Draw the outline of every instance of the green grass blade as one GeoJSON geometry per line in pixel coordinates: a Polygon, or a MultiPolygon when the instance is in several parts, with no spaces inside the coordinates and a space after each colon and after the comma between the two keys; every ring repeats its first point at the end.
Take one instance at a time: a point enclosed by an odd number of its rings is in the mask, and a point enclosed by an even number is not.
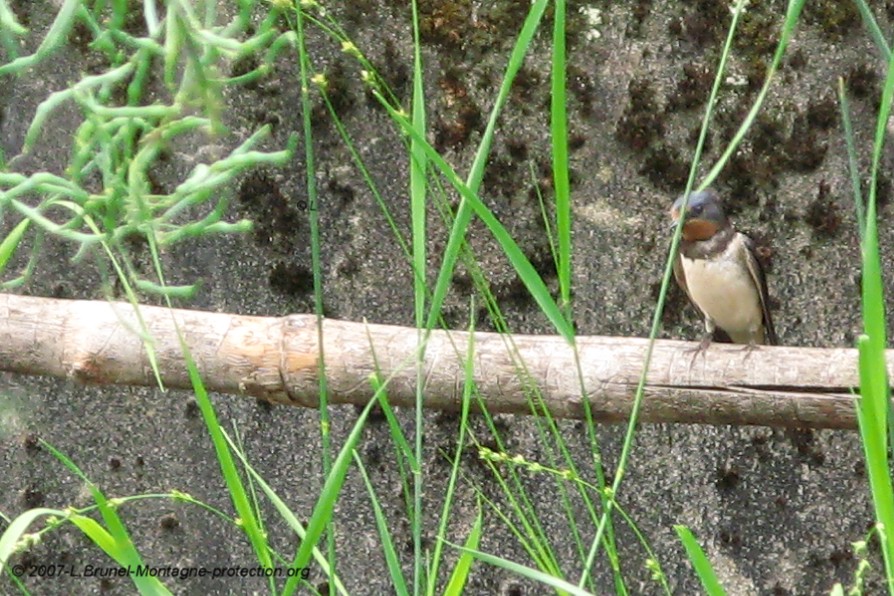
{"type": "MultiPolygon", "coordinates": [[[[528,49],[532,43],[547,5],[547,0],[537,0],[530,9],[511,53],[505,73],[493,107],[467,179],[466,184],[472,195],[476,195],[482,181],[486,164],[489,156],[498,117],[509,96],[512,83],[521,67],[528,49]]],[[[459,205],[432,295],[426,329],[432,329],[436,322],[444,299],[449,289],[457,259],[474,209],[464,194],[459,205]]]]}
{"type": "Polygon", "coordinates": [[[394,444],[395,460],[405,502],[405,512],[413,513],[413,498],[411,486],[407,469],[411,470],[416,469],[416,461],[413,449],[406,437],[398,419],[388,401],[387,386],[380,380],[378,363],[376,360],[376,373],[370,376],[370,382],[374,392],[378,397],[378,403],[385,415],[391,437],[394,444]]]}
{"type": "Polygon", "coordinates": [[[548,288],[530,262],[506,229],[478,197],[459,177],[454,170],[427,141],[417,133],[406,119],[384,101],[381,95],[377,95],[381,103],[406,134],[417,140],[424,149],[430,162],[440,171],[451,185],[468,203],[477,216],[484,222],[504,251],[507,257],[534,300],[559,333],[569,342],[573,341],[574,333],[572,327],[553,299],[548,288]]]}
{"type": "MultiPolygon", "coordinates": [[[[626,465],[633,447],[633,440],[644,393],[655,341],[658,335],[673,269],[673,260],[676,255],[681,239],[683,219],[681,217],[672,239],[663,275],[657,303],[653,314],[649,337],[650,341],[647,347],[642,371],[640,375],[615,477],[610,489],[611,499],[603,498],[604,508],[579,582],[581,586],[589,574],[595,561],[604,534],[607,530],[620,485],[626,473],[626,465]]],[[[698,140],[695,149],[685,193],[687,197],[694,183],[713,110],[740,17],[746,0],[738,0],[732,11],[732,17],[726,40],[723,48],[712,88],[710,99],[706,108],[698,140]]]]}
{"type": "MultiPolygon", "coordinates": [[[[469,337],[464,364],[464,382],[458,435],[452,461],[451,471],[441,513],[437,536],[447,536],[449,515],[453,500],[457,479],[459,474],[461,458],[468,430],[468,420],[474,381],[474,348],[475,334],[474,317],[469,324],[469,337]]],[[[434,594],[443,545],[442,541],[438,540],[435,544],[428,585],[428,594],[434,594]]],[[[470,313],[475,313],[475,302],[473,297],[469,308],[470,313]]],[[[466,545],[467,547],[476,548],[477,546],[466,545]]],[[[479,511],[479,523],[482,516],[479,511]]],[[[456,568],[453,575],[456,576],[456,568]]]]}
{"type": "MultiPolygon", "coordinates": [[[[335,506],[353,456],[353,452],[360,440],[367,419],[372,406],[378,401],[375,395],[362,411],[333,464],[318,498],[306,530],[306,535],[292,561],[292,567],[303,567],[307,565],[312,554],[312,550],[332,518],[335,506]]],[[[298,579],[293,577],[288,580],[283,591],[286,595],[293,594],[297,586],[298,579]]]]}
{"type": "Polygon", "coordinates": [[[566,311],[570,321],[571,271],[571,229],[570,184],[569,180],[566,101],[565,18],[565,0],[556,0],[555,4],[551,78],[551,129],[553,180],[556,204],[556,225],[559,242],[558,263],[558,276],[560,292],[560,304],[566,311]]]}
{"type": "MultiPolygon", "coordinates": [[[[253,510],[244,485],[235,465],[232,455],[203,382],[180,329],[177,327],[178,336],[189,376],[200,412],[201,412],[211,439],[229,493],[241,525],[253,548],[261,566],[269,568],[272,564],[265,535],[261,531],[253,510]]],[[[273,587],[273,578],[270,578],[270,586],[273,587]]]]}
{"type": "Polygon", "coordinates": [[[865,231],[865,208],[862,194],[860,177],[853,130],[850,115],[850,110],[843,78],[839,78],[838,90],[840,109],[848,157],[849,168],[855,205],[858,231],[862,247],[865,231]]]}
{"type": "Polygon", "coordinates": [[[464,588],[468,580],[469,575],[474,559],[472,552],[477,550],[482,533],[483,521],[483,513],[479,504],[479,510],[474,524],[464,545],[464,551],[459,558],[444,592],[444,596],[462,596],[464,588]]]}
{"type": "Polygon", "coordinates": [[[10,557],[16,553],[21,541],[25,536],[28,529],[36,520],[42,517],[55,517],[61,519],[67,517],[68,513],[62,510],[46,508],[33,508],[25,511],[12,520],[0,536],[0,573],[3,573],[5,567],[10,557]]]}
{"type": "MultiPolygon", "coordinates": [[[[72,460],[44,440],[40,440],[41,445],[60,461],[86,484],[106,525],[105,528],[93,519],[77,514],[71,515],[69,519],[75,525],[92,541],[117,563],[122,567],[135,569],[144,565],[141,557],[129,535],[123,522],[113,506],[95,484],[91,482],[72,460]]],[[[141,594],[153,594],[166,595],[171,593],[158,578],[146,575],[130,574],[131,578],[141,594]]]]}
{"type": "MultiPolygon", "coordinates": [[[[304,28],[304,14],[299,6],[295,11],[294,33],[296,34],[301,88],[301,106],[305,156],[305,185],[307,189],[310,208],[311,251],[314,293],[314,310],[316,317],[318,354],[319,408],[323,474],[329,477],[332,467],[332,450],[330,432],[330,420],[328,384],[325,368],[325,359],[323,329],[322,263],[318,200],[313,139],[312,109],[309,94],[312,66],[307,52],[304,28]]],[[[335,533],[330,527],[327,536],[327,547],[331,572],[335,571],[336,563],[335,533]]]]}
{"type": "Polygon", "coordinates": [[[367,490],[373,507],[375,520],[381,543],[382,549],[395,592],[399,596],[409,596],[409,592],[402,574],[401,564],[389,530],[388,521],[385,516],[368,475],[358,454],[354,450],[353,457],[367,490]]]}
{"type": "Polygon", "coordinates": [[[417,135],[410,141],[410,189],[412,232],[412,249],[414,276],[414,295],[415,319],[420,346],[416,354],[416,386],[414,440],[413,492],[412,526],[414,554],[414,593],[418,596],[426,582],[422,540],[424,475],[422,466],[424,423],[425,347],[422,328],[425,320],[425,310],[427,266],[426,247],[426,185],[427,165],[426,154],[418,139],[426,139],[425,97],[424,93],[418,8],[416,0],[411,1],[412,10],[413,38],[414,53],[413,74],[412,127],[417,135]]]}
{"type": "Polygon", "coordinates": [[[680,525],[675,525],[674,528],[683,544],[689,558],[706,592],[710,596],[723,596],[726,594],[717,577],[710,562],[699,544],[692,533],[687,527],[680,525]]]}
{"type": "MultiPolygon", "coordinates": [[[[253,479],[274,506],[287,525],[293,530],[300,539],[305,540],[306,530],[297,517],[288,506],[256,470],[250,464],[243,453],[238,449],[231,437],[224,432],[224,436],[230,447],[240,460],[244,468],[253,479]]],[[[329,567],[327,557],[316,547],[313,552],[315,560],[325,575],[332,582],[339,594],[347,595],[346,589],[338,576],[333,573],[329,567]]]]}
{"type": "Polygon", "coordinates": [[[890,391],[886,365],[885,349],[887,344],[882,272],[879,251],[877,211],[877,185],[881,161],[894,94],[894,54],[889,59],[876,127],[872,159],[869,199],[866,212],[865,232],[862,245],[862,313],[865,335],[859,339],[860,398],[857,403],[859,425],[874,504],[879,537],[890,594],[894,595],[894,542],[891,538],[894,531],[894,493],[888,459],[889,425],[894,424],[891,418],[890,391]]]}
{"type": "Polygon", "coordinates": [[[767,73],[766,78],[757,98],[748,114],[721,157],[704,179],[698,189],[703,189],[711,185],[744,138],[760,110],[769,90],[772,81],[781,63],[785,51],[796,26],[805,0],[790,0],[777,47],[767,73]]]}
{"type": "Polygon", "coordinates": [[[587,596],[591,593],[562,579],[536,569],[519,564],[512,561],[473,549],[453,545],[462,552],[469,554],[475,558],[487,563],[504,569],[510,572],[533,580],[557,590],[578,596],[587,596]]]}
{"type": "Polygon", "coordinates": [[[867,28],[874,42],[879,49],[885,62],[889,62],[891,54],[889,46],[870,9],[865,0],[855,0],[858,9],[865,27],[867,28]]]}
{"type": "MultiPolygon", "coordinates": [[[[425,284],[427,264],[426,257],[426,191],[427,187],[426,172],[426,153],[415,138],[410,141],[410,187],[412,234],[412,245],[413,265],[416,273],[414,277],[415,289],[415,314],[417,327],[422,327],[425,315],[425,301],[426,291],[425,284]]],[[[423,140],[426,136],[426,117],[421,52],[421,44],[419,38],[419,20],[417,2],[413,0],[412,9],[414,47],[412,115],[412,127],[423,140]]]]}

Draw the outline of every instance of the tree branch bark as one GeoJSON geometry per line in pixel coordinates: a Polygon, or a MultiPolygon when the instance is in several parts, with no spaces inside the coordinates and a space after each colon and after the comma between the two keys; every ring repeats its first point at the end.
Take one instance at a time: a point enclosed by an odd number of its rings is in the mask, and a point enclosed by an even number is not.
{"type": "MultiPolygon", "coordinates": [[[[140,317],[152,341],[164,384],[170,388],[191,389],[177,334],[179,326],[208,390],[307,407],[318,407],[318,334],[314,315],[296,315],[274,318],[140,306],[138,315],[128,303],[63,300],[0,294],[0,370],[21,374],[63,377],[90,384],[156,385],[141,333],[140,317]]],[[[659,339],[655,346],[640,416],[640,421],[822,428],[856,428],[855,403],[849,389],[858,385],[856,349],[761,347],[750,352],[737,345],[715,344],[699,355],[688,352],[697,344],[659,339]]],[[[584,418],[584,406],[573,348],[560,337],[474,333],[474,381],[489,412],[530,414],[531,386],[538,387],[544,404],[556,417],[584,418]]],[[[418,339],[416,329],[324,319],[323,339],[330,403],[366,404],[373,394],[368,377],[377,369],[386,380],[390,404],[409,407],[415,403],[415,355],[418,339]]],[[[594,419],[601,422],[622,422],[628,420],[648,341],[644,339],[594,336],[577,338],[580,368],[594,419]]],[[[458,411],[463,389],[463,363],[468,349],[469,333],[454,331],[432,331],[425,354],[425,408],[458,411]]],[[[889,352],[889,376],[894,360],[889,352]]]]}

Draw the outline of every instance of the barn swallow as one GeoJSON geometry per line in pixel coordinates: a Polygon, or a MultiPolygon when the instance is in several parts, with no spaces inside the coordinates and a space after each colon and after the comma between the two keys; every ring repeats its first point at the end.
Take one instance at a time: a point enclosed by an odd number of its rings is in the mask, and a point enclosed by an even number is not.
{"type": "MultiPolygon", "coordinates": [[[[704,350],[710,345],[715,327],[720,327],[736,343],[748,344],[752,348],[759,344],[776,345],[777,340],[770,313],[767,285],[764,273],[755,253],[754,243],[749,237],[737,231],[725,215],[718,195],[714,190],[708,190],[690,193],[685,215],[679,252],[674,261],[675,279],[704,319],[706,333],[698,350],[704,350]]],[[[680,196],[672,206],[671,217],[676,226],[685,197],[680,196]]]]}

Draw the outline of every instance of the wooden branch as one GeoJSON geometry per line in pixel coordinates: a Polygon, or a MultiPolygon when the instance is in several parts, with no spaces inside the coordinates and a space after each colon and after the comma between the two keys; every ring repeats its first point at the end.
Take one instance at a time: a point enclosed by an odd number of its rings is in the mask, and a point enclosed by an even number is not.
{"type": "MultiPolygon", "coordinates": [[[[639,420],[646,422],[742,424],[813,428],[856,428],[854,400],[848,389],[858,385],[856,350],[776,347],[748,351],[739,346],[718,343],[694,357],[691,342],[657,340],[639,420]]],[[[141,306],[138,312],[151,336],[165,386],[191,390],[174,322],[179,326],[209,390],[308,407],[318,407],[318,331],[313,314],[269,318],[141,306]]],[[[23,374],[57,376],[95,384],[156,385],[140,330],[139,318],[130,304],[95,301],[71,301],[0,294],[0,370],[23,374]]],[[[583,418],[584,412],[573,348],[559,337],[476,333],[474,339],[474,379],[489,412],[531,414],[528,398],[532,382],[540,389],[545,406],[557,417],[583,418]]],[[[413,328],[324,320],[322,336],[331,403],[366,404],[373,394],[368,378],[377,368],[388,381],[388,396],[393,405],[412,407],[415,399],[417,332],[413,328]]],[[[628,420],[647,345],[645,338],[577,337],[580,365],[594,418],[602,423],[628,420]]],[[[425,407],[438,410],[459,410],[463,386],[463,364],[469,341],[469,333],[433,331],[425,355],[425,407]]]]}

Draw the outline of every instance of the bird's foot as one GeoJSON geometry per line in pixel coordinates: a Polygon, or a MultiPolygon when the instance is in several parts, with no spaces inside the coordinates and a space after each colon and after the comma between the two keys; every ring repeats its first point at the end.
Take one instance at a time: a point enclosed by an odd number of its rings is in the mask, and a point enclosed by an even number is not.
{"type": "Polygon", "coordinates": [[[703,336],[703,337],[699,344],[695,347],[686,349],[685,352],[693,354],[690,366],[694,365],[695,361],[699,355],[705,356],[704,354],[710,346],[712,342],[712,334],[708,333],[703,336]]]}
{"type": "Polygon", "coordinates": [[[760,346],[752,340],[748,344],[743,347],[741,351],[745,352],[745,358],[746,362],[750,357],[753,352],[760,349],[760,346]]]}

